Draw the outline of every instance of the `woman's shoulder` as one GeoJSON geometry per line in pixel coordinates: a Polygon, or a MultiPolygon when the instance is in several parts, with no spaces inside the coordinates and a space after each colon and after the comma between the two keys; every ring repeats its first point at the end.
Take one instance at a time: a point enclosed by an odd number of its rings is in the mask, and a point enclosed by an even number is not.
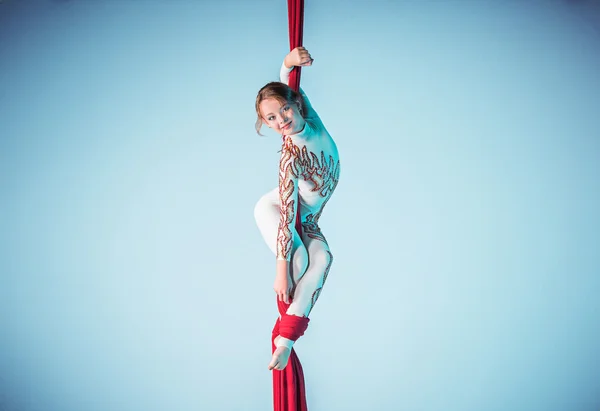
{"type": "Polygon", "coordinates": [[[319,117],[305,118],[305,126],[303,130],[297,135],[306,140],[311,140],[318,139],[324,136],[328,136],[328,133],[324,125],[319,117]]]}
{"type": "Polygon", "coordinates": [[[305,128],[302,133],[290,137],[289,145],[293,145],[299,149],[299,152],[303,150],[308,150],[309,152],[318,153],[322,151],[329,152],[337,150],[336,145],[333,139],[324,127],[307,122],[305,128]]]}

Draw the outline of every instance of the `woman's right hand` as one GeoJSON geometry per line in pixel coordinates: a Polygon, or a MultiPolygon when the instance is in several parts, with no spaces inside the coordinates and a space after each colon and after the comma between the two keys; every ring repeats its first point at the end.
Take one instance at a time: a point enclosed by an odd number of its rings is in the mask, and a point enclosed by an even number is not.
{"type": "Polygon", "coordinates": [[[311,66],[314,60],[311,56],[309,52],[303,47],[301,46],[294,49],[285,57],[284,62],[285,66],[289,68],[296,66],[311,66]]]}
{"type": "Polygon", "coordinates": [[[277,272],[274,284],[274,289],[277,295],[279,300],[289,304],[289,300],[291,289],[291,281],[287,278],[290,277],[286,274],[278,273],[277,272]]]}

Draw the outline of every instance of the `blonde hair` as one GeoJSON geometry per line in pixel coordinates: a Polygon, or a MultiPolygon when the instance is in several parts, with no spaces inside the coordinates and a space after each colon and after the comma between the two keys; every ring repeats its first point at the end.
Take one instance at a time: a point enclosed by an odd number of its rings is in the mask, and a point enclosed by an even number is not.
{"type": "Polygon", "coordinates": [[[304,101],[300,93],[296,92],[290,87],[284,83],[278,82],[270,82],[260,89],[257,96],[255,106],[257,116],[257,120],[255,126],[257,134],[262,136],[260,129],[263,122],[263,118],[260,109],[260,104],[263,100],[270,99],[276,99],[281,105],[297,103],[301,114],[304,112],[304,101]]]}

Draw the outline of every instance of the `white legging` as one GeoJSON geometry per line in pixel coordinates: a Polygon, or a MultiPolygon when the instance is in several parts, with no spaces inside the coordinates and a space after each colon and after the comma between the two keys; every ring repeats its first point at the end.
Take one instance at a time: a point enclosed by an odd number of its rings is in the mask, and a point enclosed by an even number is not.
{"type": "MultiPolygon", "coordinates": [[[[320,294],[325,282],[332,263],[333,257],[325,238],[317,227],[313,223],[308,234],[303,231],[302,238],[294,228],[290,269],[293,286],[291,293],[293,300],[286,313],[292,315],[308,317],[320,294]],[[317,228],[319,235],[308,235],[317,228]]],[[[259,229],[266,243],[275,256],[280,217],[279,198],[279,189],[277,187],[263,196],[257,203],[254,210],[255,219],[259,229]]]]}

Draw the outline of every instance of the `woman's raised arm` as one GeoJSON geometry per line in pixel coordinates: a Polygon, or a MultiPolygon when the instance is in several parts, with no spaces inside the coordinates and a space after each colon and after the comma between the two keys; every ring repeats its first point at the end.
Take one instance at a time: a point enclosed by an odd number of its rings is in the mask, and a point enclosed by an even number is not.
{"type": "MultiPolygon", "coordinates": [[[[306,49],[302,47],[297,47],[286,55],[280,70],[280,81],[288,85],[289,81],[290,73],[295,66],[305,67],[306,66],[311,66],[314,60],[306,49]]],[[[302,88],[299,89],[301,95],[302,95],[306,112],[304,116],[306,118],[319,118],[318,114],[314,110],[306,94],[302,88]]]]}

